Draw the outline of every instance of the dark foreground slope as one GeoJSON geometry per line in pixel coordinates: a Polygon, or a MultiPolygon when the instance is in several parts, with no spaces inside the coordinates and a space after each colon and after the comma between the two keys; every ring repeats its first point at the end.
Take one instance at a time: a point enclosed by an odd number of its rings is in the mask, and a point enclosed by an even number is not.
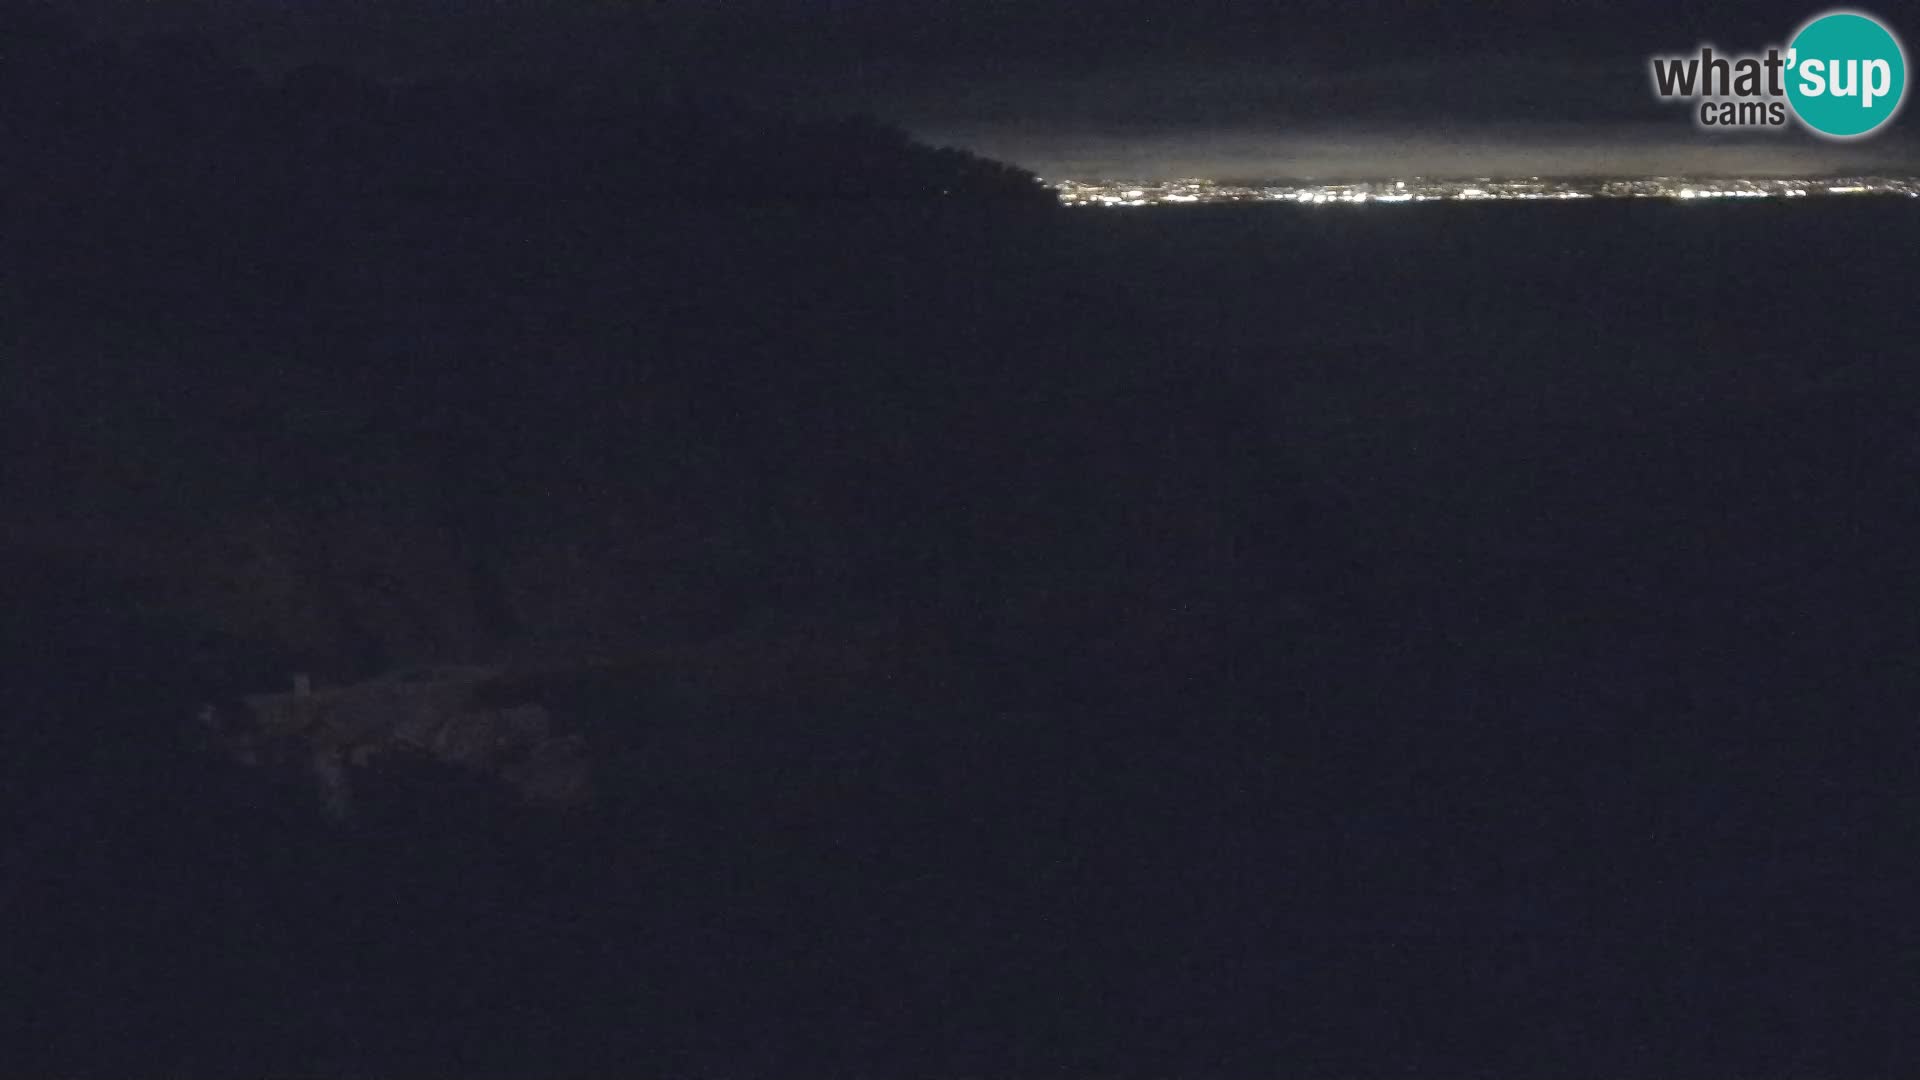
{"type": "Polygon", "coordinates": [[[1876,300],[1912,226],[1890,207],[1791,218],[1607,214],[1395,224],[1274,216],[1226,221],[717,209],[691,220],[450,219],[364,243],[294,303],[263,314],[220,292],[175,313],[40,330],[37,394],[7,428],[38,443],[10,466],[72,570],[37,563],[9,601],[20,748],[7,756],[37,802],[31,877],[14,879],[40,1034],[15,1045],[120,1074],[159,1055],[185,1069],[591,1074],[633,1060],[691,1068],[1175,1069],[1245,1074],[1284,1060],[1310,1072],[1467,1068],[1739,1073],[1778,1062],[1896,1072],[1916,680],[1911,310],[1876,300]],[[212,677],[257,689],[300,663],[350,676],[391,659],[487,660],[582,639],[694,644],[732,657],[795,639],[866,651],[867,664],[717,686],[663,664],[554,690],[551,704],[592,727],[607,757],[590,811],[548,820],[446,776],[367,784],[360,817],[325,828],[307,798],[185,756],[169,725],[212,677]],[[1751,266],[1832,242],[1857,260],[1818,293],[1832,318],[1787,317],[1774,278],[1711,286],[1715,253],[1751,266]],[[356,585],[349,557],[375,560],[447,628],[436,638],[367,602],[322,604],[356,585]],[[203,561],[253,549],[252,601],[211,599],[203,561]],[[1501,229],[1500,251],[1443,274],[1429,262],[1478,245],[1501,229]],[[189,647],[210,632],[231,651],[213,677],[189,647]],[[504,598],[490,622],[468,564],[504,598]],[[371,266],[416,290],[363,284],[371,266]]]}

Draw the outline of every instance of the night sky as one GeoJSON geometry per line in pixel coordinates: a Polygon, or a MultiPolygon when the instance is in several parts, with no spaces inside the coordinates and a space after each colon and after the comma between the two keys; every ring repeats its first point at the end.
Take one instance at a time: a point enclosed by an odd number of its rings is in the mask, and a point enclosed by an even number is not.
{"type": "MultiPolygon", "coordinates": [[[[1905,116],[1881,136],[1851,144],[1826,143],[1795,129],[1742,136],[1696,132],[1684,106],[1657,104],[1648,90],[1646,58],[1711,44],[1738,53],[1780,43],[1821,8],[1791,3],[1569,2],[1513,7],[1366,0],[1304,3],[1132,0],[731,0],[499,0],[485,5],[436,0],[189,0],[162,5],[124,0],[84,0],[99,25],[129,31],[214,32],[266,66],[336,61],[392,74],[517,72],[624,87],[716,89],[789,107],[869,111],[931,138],[1015,161],[1051,178],[1481,175],[1701,172],[1768,174],[1912,166],[1920,157],[1905,116]]],[[[1870,9],[1904,32],[1900,11],[1870,9]]]]}

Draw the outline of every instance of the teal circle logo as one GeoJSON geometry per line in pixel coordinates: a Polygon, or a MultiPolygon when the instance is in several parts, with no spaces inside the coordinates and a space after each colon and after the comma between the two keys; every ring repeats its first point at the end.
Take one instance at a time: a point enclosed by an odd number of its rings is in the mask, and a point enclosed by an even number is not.
{"type": "Polygon", "coordinates": [[[1789,45],[1787,95],[1793,109],[1803,123],[1818,134],[1843,139],[1864,136],[1889,122],[1899,110],[1905,91],[1905,56],[1899,41],[1883,24],[1868,15],[1838,10],[1815,18],[1803,27],[1789,45]]]}

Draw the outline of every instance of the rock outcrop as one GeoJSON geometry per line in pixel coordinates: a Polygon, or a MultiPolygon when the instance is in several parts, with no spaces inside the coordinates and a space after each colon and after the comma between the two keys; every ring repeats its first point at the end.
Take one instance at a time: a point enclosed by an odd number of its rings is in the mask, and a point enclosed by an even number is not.
{"type": "Polygon", "coordinates": [[[300,676],[293,692],[250,696],[226,704],[204,706],[197,720],[203,744],[243,765],[305,771],[311,776],[323,811],[338,820],[353,814],[355,779],[364,771],[407,759],[434,762],[488,778],[532,806],[563,807],[583,805],[592,794],[592,769],[584,736],[560,730],[549,711],[539,703],[491,704],[485,693],[501,676],[491,668],[469,667],[418,670],[351,685],[315,690],[300,676]]]}

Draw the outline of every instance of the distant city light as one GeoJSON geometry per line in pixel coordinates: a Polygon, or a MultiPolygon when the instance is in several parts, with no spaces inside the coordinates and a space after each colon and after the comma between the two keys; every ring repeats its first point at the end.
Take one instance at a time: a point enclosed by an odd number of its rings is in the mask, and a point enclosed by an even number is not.
{"type": "Polygon", "coordinates": [[[1920,198],[1920,178],[1858,177],[1787,178],[1699,178],[1667,177],[1567,180],[1532,178],[1511,180],[1435,180],[1415,178],[1333,184],[1279,183],[1260,185],[1235,185],[1194,178],[1156,182],[1063,182],[1055,186],[1061,200],[1069,206],[1140,206],[1272,201],[1316,205],[1449,201],[1536,200],[1579,200],[1601,198],[1662,198],[1671,200],[1797,198],[1811,195],[1901,195],[1920,198]]]}

